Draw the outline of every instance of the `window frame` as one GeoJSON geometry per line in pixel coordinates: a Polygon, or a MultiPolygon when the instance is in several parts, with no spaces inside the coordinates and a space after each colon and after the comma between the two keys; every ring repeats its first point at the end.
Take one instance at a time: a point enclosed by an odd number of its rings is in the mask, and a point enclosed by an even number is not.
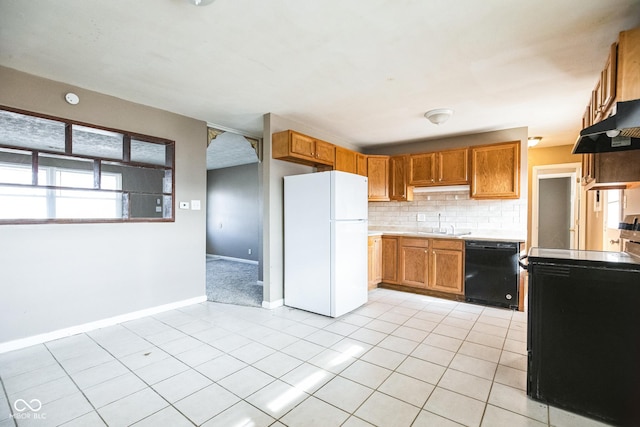
{"type": "Polygon", "coordinates": [[[138,223],[175,222],[175,141],[168,139],[88,123],[19,109],[0,104],[0,109],[8,112],[60,122],[65,125],[65,151],[37,149],[7,145],[0,143],[0,148],[10,150],[21,151],[32,156],[31,170],[33,178],[33,182],[37,182],[39,153],[93,161],[94,169],[94,188],[78,187],[66,187],[32,184],[20,184],[0,183],[4,186],[34,189],[55,190],[84,190],[122,194],[124,205],[126,199],[131,210],[130,202],[131,194],[152,194],[162,198],[171,197],[170,209],[171,215],[165,218],[163,212],[163,217],[139,217],[103,218],[89,218],[5,219],[0,219],[0,225],[23,224],[55,224],[78,223],[138,223]],[[152,193],[136,191],[100,189],[100,176],[103,162],[109,165],[117,165],[162,170],[171,174],[171,192],[164,191],[164,184],[162,193],[152,193]],[[77,126],[120,134],[123,136],[123,154],[121,159],[89,155],[73,154],[73,126],[77,126]],[[136,161],[131,161],[131,140],[163,145],[165,149],[165,164],[161,165],[136,161]]]}

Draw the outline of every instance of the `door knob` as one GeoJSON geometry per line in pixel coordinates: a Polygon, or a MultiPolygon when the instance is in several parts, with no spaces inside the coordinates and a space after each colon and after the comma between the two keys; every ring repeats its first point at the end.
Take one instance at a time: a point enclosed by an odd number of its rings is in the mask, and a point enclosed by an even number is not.
{"type": "Polygon", "coordinates": [[[620,243],[620,239],[613,240],[613,239],[608,242],[611,244],[618,244],[620,243]]]}

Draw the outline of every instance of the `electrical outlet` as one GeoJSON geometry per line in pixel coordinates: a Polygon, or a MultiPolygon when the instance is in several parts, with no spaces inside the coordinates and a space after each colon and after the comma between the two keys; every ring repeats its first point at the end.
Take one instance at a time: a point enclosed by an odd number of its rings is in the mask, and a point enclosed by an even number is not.
{"type": "Polygon", "coordinates": [[[422,222],[426,221],[426,214],[422,213],[418,213],[420,214],[417,214],[417,220],[418,222],[422,222]]]}

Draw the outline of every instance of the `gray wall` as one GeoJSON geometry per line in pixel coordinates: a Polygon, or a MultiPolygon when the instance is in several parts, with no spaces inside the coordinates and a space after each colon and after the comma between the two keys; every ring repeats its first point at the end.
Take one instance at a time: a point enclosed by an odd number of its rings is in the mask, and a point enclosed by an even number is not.
{"type": "Polygon", "coordinates": [[[571,177],[560,177],[558,178],[547,178],[539,180],[539,199],[537,202],[539,207],[538,222],[538,247],[557,249],[570,249],[570,237],[572,200],[571,199],[571,177]]]}
{"type": "Polygon", "coordinates": [[[260,219],[258,185],[258,163],[249,164],[207,171],[207,237],[206,242],[207,254],[212,254],[257,261],[259,257],[259,223],[260,219]],[[248,255],[248,248],[252,253],[248,255]]]}
{"type": "MultiPolygon", "coordinates": [[[[0,225],[0,343],[28,337],[162,305],[205,296],[205,209],[198,211],[176,209],[174,223],[0,225]]],[[[175,190],[176,201],[206,200],[206,123],[87,90],[0,67],[0,104],[22,109],[169,139],[176,140],[175,190]],[[74,107],[64,102],[64,94],[70,91],[79,95],[80,103],[74,107]]]]}

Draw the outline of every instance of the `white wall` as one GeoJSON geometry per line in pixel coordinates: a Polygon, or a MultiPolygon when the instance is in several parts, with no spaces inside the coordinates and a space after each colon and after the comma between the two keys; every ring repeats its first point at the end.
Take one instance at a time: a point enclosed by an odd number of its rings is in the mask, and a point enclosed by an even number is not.
{"type": "Polygon", "coordinates": [[[527,220],[527,199],[505,200],[477,200],[471,199],[468,190],[427,193],[415,193],[413,202],[369,202],[369,227],[373,229],[395,231],[435,231],[438,227],[438,214],[441,214],[440,225],[444,228],[453,225],[457,231],[485,232],[502,231],[514,231],[519,236],[526,232],[527,220]],[[424,213],[426,221],[417,222],[418,213],[424,213]]]}
{"type": "MultiPolygon", "coordinates": [[[[205,296],[205,208],[199,211],[175,210],[175,223],[69,224],[32,225],[0,225],[0,344],[154,307],[205,296]]],[[[206,200],[206,123],[83,89],[64,83],[48,80],[0,67],[0,104],[21,109],[174,140],[176,144],[175,187],[176,201],[206,200]],[[73,107],[64,101],[64,94],[70,91],[79,95],[80,103],[73,107]]]]}

